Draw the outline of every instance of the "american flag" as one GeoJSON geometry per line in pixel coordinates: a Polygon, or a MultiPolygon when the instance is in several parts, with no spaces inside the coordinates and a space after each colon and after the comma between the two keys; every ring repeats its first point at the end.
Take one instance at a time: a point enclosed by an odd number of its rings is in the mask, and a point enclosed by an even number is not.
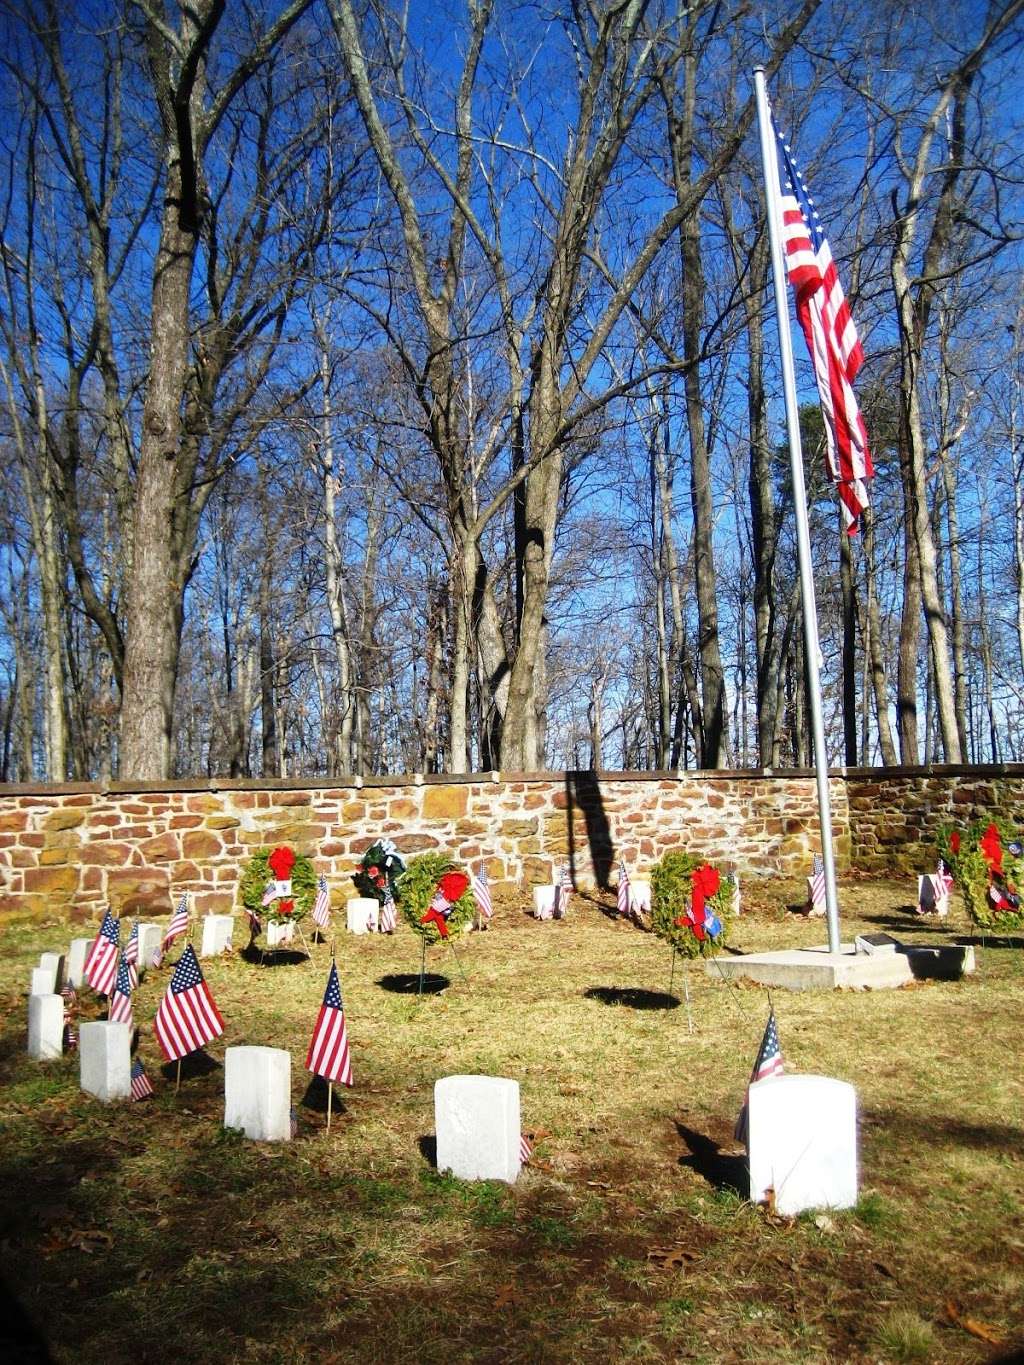
{"type": "Polygon", "coordinates": [[[479,871],[472,875],[471,883],[473,895],[478,916],[485,921],[489,921],[493,914],[493,906],[486,865],[481,862],[479,871]]]}
{"type": "Polygon", "coordinates": [[[154,1090],[141,1060],[137,1058],[132,1066],[130,1075],[131,1083],[131,1098],[132,1102],[143,1100],[154,1095],[154,1090]]]}
{"type": "Polygon", "coordinates": [[[571,870],[568,863],[563,863],[560,869],[554,901],[553,918],[560,919],[565,916],[573,889],[571,870]]]}
{"type": "Polygon", "coordinates": [[[167,931],[164,936],[159,947],[153,955],[153,967],[159,967],[166,951],[173,940],[187,932],[189,925],[189,910],[187,893],[183,893],[169,923],[167,931]]]}
{"type": "Polygon", "coordinates": [[[312,909],[312,919],[320,928],[327,929],[330,924],[330,899],[326,877],[322,875],[318,878],[317,887],[317,892],[312,909]]]}
{"type": "Polygon", "coordinates": [[[133,987],[130,969],[124,953],[121,952],[114,988],[109,998],[108,1021],[126,1023],[131,1027],[133,1023],[132,994],[133,987]]]}
{"type": "Polygon", "coordinates": [[[826,900],[825,877],[823,860],[821,854],[813,854],[811,876],[809,880],[809,887],[811,908],[815,909],[824,905],[826,900]]]}
{"type": "Polygon", "coordinates": [[[520,1137],[519,1154],[521,1166],[527,1164],[532,1154],[532,1146],[527,1135],[523,1132],[520,1137]]]}
{"type": "Polygon", "coordinates": [[[90,951],[84,966],[84,978],[100,995],[109,995],[114,985],[118,969],[119,947],[119,921],[113,917],[112,911],[108,908],[105,914],[99,931],[90,951]]]}
{"type": "Polygon", "coordinates": [[[948,870],[944,861],[940,858],[938,864],[935,882],[937,893],[940,897],[947,897],[955,884],[955,880],[948,870]]]}
{"type": "Polygon", "coordinates": [[[397,907],[389,884],[384,891],[384,899],[380,910],[378,930],[383,933],[393,933],[397,926],[397,907]]]}
{"type": "Polygon", "coordinates": [[[617,912],[624,917],[628,917],[630,912],[630,885],[624,861],[620,859],[619,864],[619,872],[617,892],[617,912]]]}
{"type": "Polygon", "coordinates": [[[826,435],[828,470],[838,489],[847,534],[856,534],[858,519],[869,501],[864,480],[874,474],[865,427],[852,386],[865,358],[815,204],[792,157],[791,148],[771,119],[778,150],[777,163],[781,191],[782,231],[787,270],[795,295],[797,313],[815,372],[826,435]]]}
{"type": "Polygon", "coordinates": [[[353,1082],[344,1011],[336,965],[332,960],[327,986],[306,1058],[306,1069],[333,1082],[339,1082],[351,1088],[353,1082]]]}
{"type": "Polygon", "coordinates": [[[262,924],[258,914],[247,906],[242,907],[248,919],[251,932],[254,937],[259,936],[262,931],[262,924]]]}
{"type": "Polygon", "coordinates": [[[138,921],[133,921],[131,934],[124,950],[124,960],[127,962],[133,990],[138,984],[139,937],[138,930],[138,921]]]}
{"type": "MultiPolygon", "coordinates": [[[[783,1060],[774,1013],[771,1009],[760,1046],[751,1074],[749,1084],[772,1077],[781,1076],[784,1071],[783,1060]]],[[[735,1136],[738,1141],[746,1142],[747,1136],[748,1110],[745,1102],[735,1128],[735,1136]]]]}
{"type": "Polygon", "coordinates": [[[75,1049],[78,1044],[78,1031],[77,1027],[78,1009],[78,1001],[77,994],[73,986],[69,984],[65,984],[62,990],[64,1005],[64,1038],[66,1047],[69,1051],[75,1049]]]}
{"type": "Polygon", "coordinates": [[[192,945],[187,944],[176,966],[167,990],[154,1018],[154,1027],[159,1044],[168,1061],[175,1061],[196,1050],[223,1032],[224,1022],[205,981],[192,945]]]}

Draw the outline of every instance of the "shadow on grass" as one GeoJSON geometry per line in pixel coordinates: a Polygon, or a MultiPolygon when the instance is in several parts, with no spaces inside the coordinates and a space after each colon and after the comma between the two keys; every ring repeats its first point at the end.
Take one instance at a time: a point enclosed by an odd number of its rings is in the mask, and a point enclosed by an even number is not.
{"type": "Polygon", "coordinates": [[[746,1155],[724,1153],[719,1144],[709,1137],[675,1120],[675,1127],[680,1136],[690,1149],[688,1154],[679,1158],[679,1165],[692,1169],[716,1189],[735,1193],[746,1200],[749,1193],[749,1181],[746,1155]]]}
{"type": "Polygon", "coordinates": [[[588,988],[583,992],[584,998],[597,1000],[606,1005],[620,1005],[639,1010],[666,1010],[678,1008],[681,1002],[676,996],[666,992],[630,987],[625,988],[597,986],[588,988]]]}
{"type": "Polygon", "coordinates": [[[947,924],[941,920],[916,914],[913,906],[900,906],[896,913],[882,914],[863,913],[857,916],[865,922],[877,925],[883,929],[897,931],[907,931],[911,929],[916,933],[937,934],[947,935],[950,931],[947,924]],[[897,917],[900,913],[905,911],[905,917],[897,917]]]}
{"type": "Polygon", "coordinates": [[[240,950],[238,956],[244,961],[256,966],[275,967],[305,963],[312,960],[309,954],[304,951],[288,948],[279,948],[261,949],[253,943],[240,950]]]}
{"type": "MultiPolygon", "coordinates": [[[[328,1083],[325,1078],[318,1076],[313,1076],[310,1080],[304,1095],[299,1102],[301,1107],[317,1113],[326,1114],[328,1110],[328,1083]]],[[[346,1113],[346,1108],[343,1098],[343,1087],[335,1085],[331,1105],[334,1116],[346,1113]]]]}
{"type": "Polygon", "coordinates": [[[436,1170],[437,1166],[437,1141],[435,1135],[432,1134],[428,1135],[421,1135],[418,1139],[418,1147],[421,1154],[430,1167],[436,1170]]]}
{"type": "Polygon", "coordinates": [[[958,935],[955,941],[956,945],[971,946],[977,946],[986,948],[1015,949],[1019,951],[1024,951],[1024,936],[984,936],[979,933],[968,935],[958,935]]]}
{"type": "MultiPolygon", "coordinates": [[[[419,993],[420,973],[399,973],[384,975],[375,983],[384,990],[394,993],[415,995],[419,993]]],[[[425,973],[423,977],[422,994],[439,994],[452,984],[450,978],[439,973],[425,973]]]]}
{"type": "MultiPolygon", "coordinates": [[[[222,1064],[201,1049],[182,1057],[180,1064],[181,1081],[207,1076],[216,1071],[222,1070],[222,1064]]],[[[178,1075],[178,1062],[166,1062],[159,1068],[161,1076],[174,1083],[178,1075]]]]}
{"type": "Polygon", "coordinates": [[[46,1343],[6,1283],[0,1280],[0,1359],[30,1365],[49,1365],[53,1360],[46,1343]]]}
{"type": "Polygon", "coordinates": [[[864,1109],[861,1115],[862,1124],[876,1134],[881,1135],[904,1150],[913,1150],[924,1144],[953,1147],[959,1146],[993,1151],[1001,1153],[1019,1150],[1023,1136],[1021,1127],[1007,1124],[977,1125],[932,1113],[926,1116],[883,1110],[864,1109]]]}

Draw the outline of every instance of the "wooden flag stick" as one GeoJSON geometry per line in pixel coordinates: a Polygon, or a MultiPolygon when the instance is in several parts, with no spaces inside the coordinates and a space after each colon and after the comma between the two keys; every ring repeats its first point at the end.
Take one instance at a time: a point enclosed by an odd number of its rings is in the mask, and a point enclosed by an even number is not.
{"type": "Polygon", "coordinates": [[[671,995],[674,983],[674,976],[677,952],[676,948],[672,944],[671,951],[671,967],[669,989],[669,994],[671,995]]]}
{"type": "Polygon", "coordinates": [[[327,1120],[327,1131],[330,1131],[332,1118],[333,1087],[331,1080],[327,1078],[328,1097],[327,1120]]]}
{"type": "Polygon", "coordinates": [[[421,936],[421,961],[417,994],[419,999],[422,996],[424,984],[426,940],[425,936],[421,936]]]}
{"type": "Polygon", "coordinates": [[[177,1094],[180,1086],[181,1072],[181,1058],[179,1057],[176,1063],[176,1071],[175,1094],[177,1094]]]}

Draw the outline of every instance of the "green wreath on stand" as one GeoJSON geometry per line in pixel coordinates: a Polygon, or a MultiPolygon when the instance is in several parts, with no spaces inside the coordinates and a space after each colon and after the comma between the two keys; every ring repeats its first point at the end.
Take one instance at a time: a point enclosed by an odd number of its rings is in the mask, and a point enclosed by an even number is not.
{"type": "Polygon", "coordinates": [[[984,817],[963,831],[950,827],[943,827],[938,834],[939,853],[959,888],[971,920],[982,929],[1006,932],[1024,928],[1024,836],[1002,817],[984,817]]]}
{"type": "Polygon", "coordinates": [[[651,873],[653,931],[686,958],[711,957],[726,943],[732,916],[732,882],[722,877],[714,867],[701,858],[681,851],[674,851],[665,855],[651,873]]]}
{"type": "Polygon", "coordinates": [[[316,877],[311,860],[303,854],[294,855],[290,849],[283,846],[272,850],[261,850],[250,859],[243,872],[239,886],[240,899],[247,912],[259,922],[263,919],[276,924],[294,923],[300,920],[311,910],[317,890],[316,877]],[[291,895],[276,898],[265,906],[262,902],[270,884],[288,879],[277,874],[286,870],[291,882],[291,895]]]}
{"type": "Polygon", "coordinates": [[[463,868],[443,853],[424,853],[410,859],[405,870],[397,880],[397,896],[400,909],[409,924],[428,946],[459,936],[472,924],[475,914],[475,903],[470,887],[470,878],[463,868]]]}

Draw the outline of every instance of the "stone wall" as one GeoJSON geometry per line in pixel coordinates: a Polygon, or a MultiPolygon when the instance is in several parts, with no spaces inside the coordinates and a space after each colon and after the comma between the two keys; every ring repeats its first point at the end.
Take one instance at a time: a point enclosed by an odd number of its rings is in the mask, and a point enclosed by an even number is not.
{"type": "MultiPolygon", "coordinates": [[[[217,782],[134,785],[128,783],[0,788],[0,914],[67,913],[89,919],[107,902],[128,913],[166,914],[172,896],[188,890],[199,913],[232,909],[242,864],[254,851],[284,842],[310,855],[341,898],[356,862],[375,837],[389,835],[405,853],[442,848],[464,862],[485,860],[493,883],[522,886],[549,881],[560,862],[569,861],[577,886],[606,885],[620,856],[635,875],[643,875],[668,849],[687,848],[748,875],[803,875],[817,841],[816,783],[808,772],[661,773],[657,774],[478,774],[465,778],[356,779],[348,783],[217,782]]],[[[1024,766],[1012,769],[861,770],[832,774],[831,787],[838,865],[914,872],[932,865],[934,829],[954,815],[961,823],[995,804],[1024,821],[1024,766]]]]}

